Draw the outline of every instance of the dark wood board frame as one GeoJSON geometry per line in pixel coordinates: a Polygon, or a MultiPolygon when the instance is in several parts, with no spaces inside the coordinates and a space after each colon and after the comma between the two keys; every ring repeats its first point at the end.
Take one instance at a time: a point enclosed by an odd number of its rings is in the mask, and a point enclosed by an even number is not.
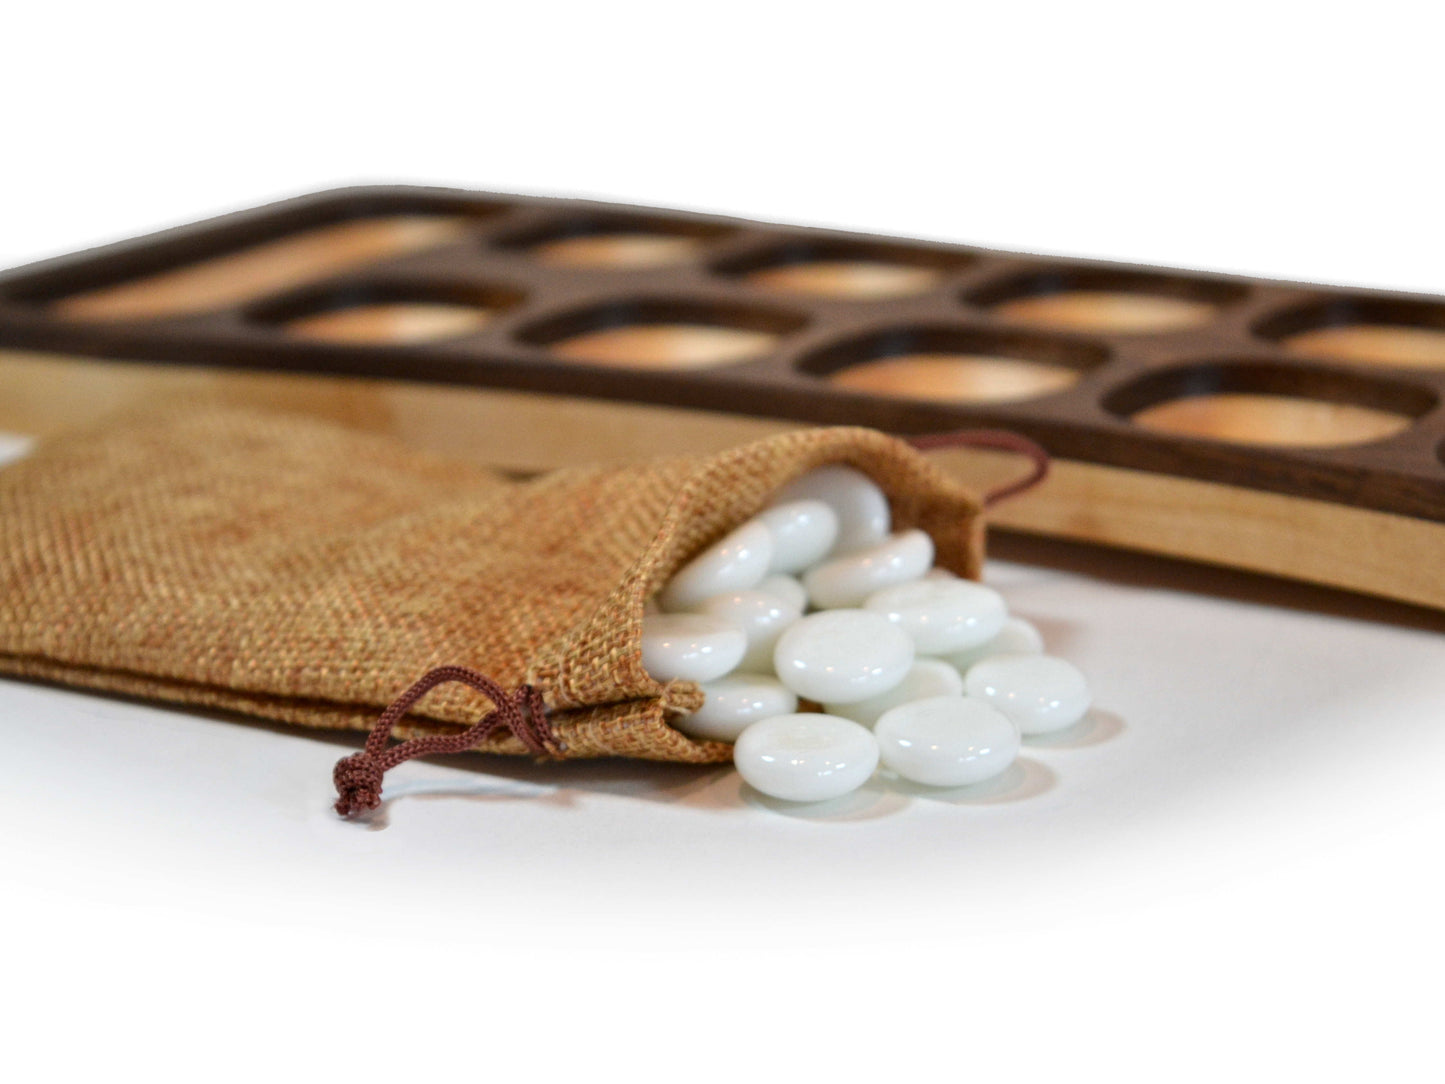
{"type": "MultiPolygon", "coordinates": [[[[368,187],[323,192],[0,273],[0,348],[238,372],[312,374],[635,404],[811,424],[863,424],[904,435],[984,425],[1012,429],[1034,438],[1067,463],[1197,482],[1373,513],[1416,524],[1445,524],[1445,369],[1304,357],[1279,341],[1295,331],[1356,320],[1445,330],[1445,299],[994,251],[625,206],[428,188],[368,187]],[[65,314],[63,299],[338,223],[394,215],[462,216],[466,227],[452,239],[207,311],[122,320],[79,319],[65,314]],[[1153,403],[1214,391],[1285,395],[1391,411],[1411,419],[1401,433],[1367,443],[1330,447],[1261,446],[1154,431],[1130,420],[1153,403]],[[861,360],[915,348],[989,353],[1066,366],[1081,374],[1072,386],[1035,398],[1009,402],[944,402],[870,395],[828,382],[828,373],[861,360]],[[777,348],[762,356],[713,368],[633,369],[561,359],[548,348],[561,337],[621,323],[700,320],[779,335],[777,348]],[[1050,330],[1026,325],[993,311],[998,302],[1060,288],[1127,291],[1208,303],[1215,315],[1203,325],[1145,334],[1050,330]],[[430,299],[485,305],[498,311],[490,323],[458,338],[425,343],[342,344],[296,338],[285,325],[294,316],[357,302],[430,299]],[[858,258],[931,268],[936,281],[914,296],[872,300],[782,294],[749,280],[749,271],[802,260],[858,258]],[[553,267],[529,258],[531,244],[612,229],[634,229],[696,238],[698,259],[653,269],[553,267]]],[[[1380,592],[1445,606],[1445,572],[1438,566],[1415,569],[1422,590],[1380,592]]],[[[1146,541],[1109,538],[1109,531],[1023,525],[1027,528],[1150,549],[1146,541]]],[[[1252,567],[1230,555],[1186,554],[1252,567]]]]}

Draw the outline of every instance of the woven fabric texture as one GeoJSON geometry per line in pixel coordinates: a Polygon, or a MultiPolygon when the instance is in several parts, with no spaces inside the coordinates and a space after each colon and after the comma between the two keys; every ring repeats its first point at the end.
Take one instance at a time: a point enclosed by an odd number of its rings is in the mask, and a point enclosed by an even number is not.
{"type": "MultiPolygon", "coordinates": [[[[641,666],[640,627],[644,603],[691,555],[762,508],[780,485],[822,463],[849,462],[874,477],[889,495],[898,527],[921,527],[934,538],[940,564],[976,579],[984,545],[980,501],[902,442],[866,428],[825,428],[786,434],[708,457],[566,470],[521,483],[382,438],[299,417],[221,408],[171,407],[134,415],[52,442],[0,473],[0,672],[319,727],[366,729],[402,690],[433,666],[456,664],[486,672],[504,687],[535,684],[549,707],[558,757],[621,756],[692,762],[726,760],[732,747],[689,739],[668,725],[668,718],[701,702],[701,691],[690,682],[657,683],[641,666]]],[[[458,731],[489,710],[488,702],[468,689],[435,691],[395,732],[398,737],[458,731]]],[[[527,752],[515,736],[503,732],[481,747],[502,754],[527,752]]]]}

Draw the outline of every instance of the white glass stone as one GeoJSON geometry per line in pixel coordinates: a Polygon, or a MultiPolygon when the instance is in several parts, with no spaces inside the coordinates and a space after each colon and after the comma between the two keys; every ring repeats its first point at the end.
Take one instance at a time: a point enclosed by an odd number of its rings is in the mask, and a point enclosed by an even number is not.
{"type": "Polygon", "coordinates": [[[871,728],[883,714],[893,708],[914,701],[945,696],[963,697],[964,680],[955,668],[942,660],[927,658],[917,658],[901,683],[883,694],[852,703],[824,703],[826,712],[851,719],[871,728]]]}
{"type": "Polygon", "coordinates": [[[719,595],[753,588],[767,575],[773,552],[772,534],[760,521],[752,520],[732,532],[704,551],[676,573],[661,592],[660,601],[663,610],[674,613],[689,610],[706,599],[719,595]]]}
{"type": "Polygon", "coordinates": [[[946,658],[959,670],[966,673],[969,668],[986,658],[1001,654],[1042,654],[1044,649],[1043,637],[1034,625],[1023,618],[1008,617],[997,635],[985,643],[963,651],[949,654],[946,658]]]}
{"type": "Polygon", "coordinates": [[[813,605],[819,609],[856,608],[870,595],[881,589],[921,578],[932,565],[934,550],[932,539],[923,531],[917,529],[896,533],[883,542],[866,550],[830,560],[809,570],[804,577],[804,584],[813,605]]]}
{"type": "Polygon", "coordinates": [[[838,519],[838,533],[833,552],[840,555],[875,546],[887,537],[891,529],[891,512],[886,495],[869,476],[854,468],[841,465],[833,465],[818,468],[796,479],[781,489],[775,497],[775,505],[806,499],[823,501],[832,508],[838,519]]]}
{"type": "Polygon", "coordinates": [[[1064,660],[1047,655],[1005,654],[984,659],[972,666],[964,679],[967,695],[990,703],[1016,723],[1024,735],[1039,735],[1059,730],[1078,722],[1088,710],[1091,700],[1086,681],[1078,669],[1064,660]]]}
{"type": "Polygon", "coordinates": [[[864,609],[882,614],[909,634],[920,654],[945,655],[987,642],[1000,632],[1008,615],[1003,598],[991,588],[965,579],[943,580],[918,579],[874,592],[863,602],[864,609]]]}
{"type": "Polygon", "coordinates": [[[756,589],[716,596],[699,604],[694,611],[728,621],[742,628],[747,638],[747,648],[740,665],[743,670],[766,671],[772,668],[774,648],[779,637],[786,628],[802,616],[802,609],[776,595],[756,589]]]}
{"type": "Polygon", "coordinates": [[[878,721],[874,729],[883,764],[905,779],[929,786],[950,787],[967,785],[990,779],[1004,772],[1016,759],[1021,745],[1020,730],[1013,721],[987,703],[966,697],[944,696],[912,702],[889,710],[878,721]]]}
{"type": "Polygon", "coordinates": [[[643,616],[641,632],[642,660],[646,671],[658,681],[683,680],[711,682],[731,672],[741,662],[747,646],[747,638],[743,630],[734,623],[712,616],[696,614],[658,614],[643,616]]]}
{"type": "Polygon", "coordinates": [[[833,610],[804,617],[785,629],[774,650],[774,669],[781,682],[800,696],[822,703],[848,703],[883,694],[904,680],[914,660],[914,647],[907,635],[880,615],[859,610],[833,610]]]}
{"type": "Polygon", "coordinates": [[[801,612],[807,609],[809,601],[806,590],[800,580],[793,576],[776,574],[767,577],[757,585],[757,590],[773,595],[794,606],[801,612]]]}
{"type": "Polygon", "coordinates": [[[829,504],[818,500],[806,499],[775,505],[756,516],[772,533],[774,547],[770,568],[772,572],[797,573],[814,565],[829,555],[837,541],[839,526],[838,517],[829,504]]]}
{"type": "Polygon", "coordinates": [[[926,580],[943,580],[948,581],[957,580],[961,578],[955,573],[941,566],[937,566],[929,570],[922,578],[926,580]]]}
{"type": "Polygon", "coordinates": [[[671,725],[684,733],[699,739],[734,742],[746,727],[763,719],[796,712],[798,697],[771,675],[738,672],[703,685],[706,700],[698,711],[678,719],[671,725]]]}
{"type": "Polygon", "coordinates": [[[761,793],[788,801],[810,802],[838,798],[860,787],[873,773],[879,760],[878,744],[871,731],[850,720],[819,713],[784,714],[752,724],[741,733],[734,746],[734,764],[744,780],[761,793]]]}

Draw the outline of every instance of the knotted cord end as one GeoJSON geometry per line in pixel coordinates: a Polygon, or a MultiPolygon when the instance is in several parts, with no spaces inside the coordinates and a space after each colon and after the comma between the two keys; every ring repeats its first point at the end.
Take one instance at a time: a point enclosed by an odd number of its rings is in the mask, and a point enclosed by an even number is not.
{"type": "Polygon", "coordinates": [[[344,818],[379,807],[384,771],[369,753],[363,751],[345,757],[338,761],[333,772],[333,780],[339,797],[334,806],[337,813],[344,818]]]}
{"type": "Polygon", "coordinates": [[[389,769],[405,761],[422,755],[457,753],[477,746],[499,727],[511,731],[534,755],[548,755],[556,744],[548,723],[546,708],[540,691],[526,684],[510,694],[485,675],[465,667],[451,666],[436,668],[417,681],[381,714],[368,737],[364,750],[342,758],[334,767],[333,778],[338,797],[333,809],[344,818],[379,807],[384,775],[389,769]],[[431,735],[410,740],[388,749],[387,744],[396,724],[415,703],[435,686],[452,681],[461,682],[489,697],[495,709],[464,732],[448,735],[431,735]]]}

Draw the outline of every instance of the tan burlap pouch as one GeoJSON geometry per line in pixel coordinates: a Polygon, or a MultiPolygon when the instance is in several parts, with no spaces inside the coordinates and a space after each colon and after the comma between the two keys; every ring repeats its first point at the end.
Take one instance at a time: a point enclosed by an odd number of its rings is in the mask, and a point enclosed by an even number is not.
{"type": "MultiPolygon", "coordinates": [[[[0,471],[0,671],[154,699],[218,708],[309,726],[364,729],[415,680],[436,666],[464,666],[486,673],[504,690],[532,687],[546,705],[546,725],[518,735],[516,708],[477,745],[488,751],[575,757],[620,756],[703,763],[728,759],[730,746],[692,740],[668,725],[669,718],[700,703],[701,691],[690,682],[657,683],[642,668],[639,636],[644,603],[696,551],[763,508],[780,485],[822,463],[847,462],[872,475],[889,495],[897,527],[920,527],[934,538],[940,564],[971,578],[980,572],[983,542],[981,502],[901,441],[861,428],[815,429],[779,436],[708,457],[561,471],[524,483],[411,449],[391,440],[299,417],[218,408],[175,407],[126,418],[43,445],[29,458],[0,471]]],[[[393,735],[460,734],[489,706],[472,688],[438,688],[393,735]]]]}

